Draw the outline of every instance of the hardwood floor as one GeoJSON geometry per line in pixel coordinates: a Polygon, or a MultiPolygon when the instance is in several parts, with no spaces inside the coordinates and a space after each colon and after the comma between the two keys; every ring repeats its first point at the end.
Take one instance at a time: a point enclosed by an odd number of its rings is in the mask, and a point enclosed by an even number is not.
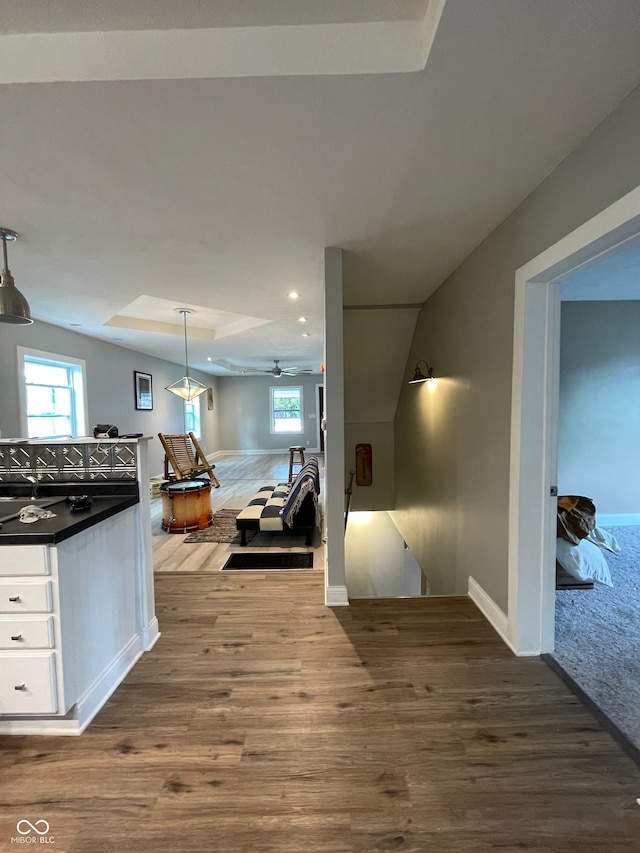
{"type": "Polygon", "coordinates": [[[637,853],[640,847],[640,773],[541,659],[515,659],[468,598],[440,598],[359,600],[347,608],[326,609],[323,604],[323,580],[320,572],[160,573],[157,577],[157,608],[163,636],[140,661],[84,735],[78,738],[0,737],[0,851],[15,851],[16,822],[48,820],[58,853],[182,853],[195,850],[217,853],[376,853],[401,850],[416,853],[517,853],[637,853]]]}
{"type": "MultiPolygon", "coordinates": [[[[184,543],[185,534],[167,533],[162,530],[163,507],[161,498],[151,501],[152,534],[154,569],[156,573],[167,572],[206,572],[219,571],[231,553],[236,552],[292,551],[312,552],[314,556],[314,570],[322,571],[324,566],[324,545],[320,531],[316,531],[311,547],[304,546],[305,536],[280,536],[268,533],[260,533],[244,547],[221,543],[184,543]]],[[[289,469],[289,454],[231,454],[215,461],[215,474],[220,482],[220,489],[211,489],[211,504],[213,512],[223,508],[243,509],[252,496],[267,482],[287,482],[289,469]]],[[[317,457],[320,462],[321,483],[324,473],[323,454],[310,454],[317,457]]],[[[322,504],[324,488],[319,498],[322,504]]],[[[294,473],[299,470],[299,466],[294,468],[294,473]]]]}

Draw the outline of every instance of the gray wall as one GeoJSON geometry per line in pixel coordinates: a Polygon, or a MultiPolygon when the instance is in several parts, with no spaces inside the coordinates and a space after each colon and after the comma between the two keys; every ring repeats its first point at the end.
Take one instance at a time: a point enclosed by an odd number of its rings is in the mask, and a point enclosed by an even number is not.
{"type": "Polygon", "coordinates": [[[558,485],[561,494],[582,494],[593,498],[599,514],[640,513],[640,367],[640,301],[597,302],[566,302],[562,303],[558,464],[558,485]]]}
{"type": "Polygon", "coordinates": [[[400,387],[405,379],[405,365],[418,314],[417,308],[403,308],[378,307],[361,309],[350,308],[344,311],[344,401],[345,423],[345,470],[347,483],[349,470],[355,467],[355,444],[368,443],[372,445],[373,463],[373,480],[371,486],[354,487],[351,506],[353,510],[390,510],[394,504],[394,420],[400,387]],[[376,347],[370,347],[373,340],[376,347]]]}
{"type": "MultiPolygon", "coordinates": [[[[20,432],[17,363],[17,345],[85,360],[88,397],[89,433],[96,423],[115,423],[121,433],[139,432],[156,437],[158,432],[181,433],[184,429],[181,400],[163,388],[183,375],[185,365],[177,365],[51,325],[35,321],[31,326],[15,326],[2,324],[0,335],[0,428],[4,437],[17,437],[20,432]],[[133,370],[151,373],[153,381],[153,411],[136,411],[134,404],[133,370]]],[[[217,382],[216,377],[193,370],[191,375],[214,389],[214,411],[207,410],[206,394],[201,396],[202,447],[208,454],[219,449],[217,382]]],[[[161,474],[164,456],[158,437],[150,445],[150,473],[161,474]]]]}
{"type": "Polygon", "coordinates": [[[353,511],[373,510],[390,510],[394,504],[394,426],[392,421],[388,422],[358,422],[345,424],[345,464],[346,482],[349,482],[349,471],[356,468],[355,448],[358,443],[372,444],[372,484],[368,486],[358,486],[354,476],[352,498],[350,506],[353,511]]]}
{"type": "Polygon", "coordinates": [[[507,610],[508,569],[507,564],[511,385],[514,321],[514,281],[516,269],[640,184],[640,89],[636,89],[471,255],[422,308],[407,364],[407,372],[419,358],[427,358],[439,378],[435,387],[403,385],[395,422],[396,510],[393,515],[401,533],[431,581],[433,591],[465,593],[470,574],[503,610],[507,610]]]}
{"type": "Polygon", "coordinates": [[[241,450],[286,450],[292,445],[307,446],[311,449],[317,449],[318,443],[317,395],[316,386],[323,383],[323,376],[314,374],[294,377],[282,377],[278,379],[268,376],[218,377],[218,384],[220,439],[220,449],[228,451],[241,450]],[[270,386],[282,387],[303,386],[304,434],[279,435],[270,433],[270,386]]]}

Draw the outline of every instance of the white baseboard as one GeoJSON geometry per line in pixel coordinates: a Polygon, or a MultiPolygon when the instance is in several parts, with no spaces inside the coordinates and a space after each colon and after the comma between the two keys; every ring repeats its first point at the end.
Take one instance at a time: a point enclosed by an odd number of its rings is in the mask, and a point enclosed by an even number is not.
{"type": "Polygon", "coordinates": [[[329,586],[325,587],[325,605],[329,607],[340,606],[349,606],[349,600],[346,585],[337,585],[335,586],[329,586]]]}
{"type": "Polygon", "coordinates": [[[142,654],[141,637],[136,635],[131,638],[118,655],[102,672],[67,715],[63,717],[8,718],[0,721],[0,734],[23,735],[59,735],[76,736],[82,733],[118,687],[135,664],[142,654]]]}
{"type": "Polygon", "coordinates": [[[76,707],[76,714],[81,733],[86,728],[121,683],[143,653],[141,637],[136,633],[123,648],[118,655],[107,667],[80,698],[76,707]]]}
{"type": "Polygon", "coordinates": [[[157,617],[154,617],[150,623],[142,631],[142,642],[144,651],[148,651],[151,650],[161,635],[159,628],[159,623],[157,617]]]}
{"type": "Polygon", "coordinates": [[[597,524],[599,527],[620,526],[636,526],[640,525],[640,513],[606,514],[598,513],[597,514],[597,524]]]}
{"type": "Polygon", "coordinates": [[[470,576],[468,582],[468,595],[503,640],[511,650],[517,653],[509,638],[509,632],[508,617],[478,583],[470,576]]]}

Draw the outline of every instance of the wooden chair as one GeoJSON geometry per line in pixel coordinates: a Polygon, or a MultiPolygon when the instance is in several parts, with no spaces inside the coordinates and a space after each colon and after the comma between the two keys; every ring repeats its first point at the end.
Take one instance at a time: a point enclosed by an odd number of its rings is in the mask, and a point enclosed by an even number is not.
{"type": "Polygon", "coordinates": [[[207,473],[212,484],[215,488],[219,488],[219,483],[213,472],[214,466],[208,462],[193,432],[186,434],[157,434],[165,450],[164,471],[164,477],[168,480],[178,480],[195,477],[203,473],[207,473]]]}

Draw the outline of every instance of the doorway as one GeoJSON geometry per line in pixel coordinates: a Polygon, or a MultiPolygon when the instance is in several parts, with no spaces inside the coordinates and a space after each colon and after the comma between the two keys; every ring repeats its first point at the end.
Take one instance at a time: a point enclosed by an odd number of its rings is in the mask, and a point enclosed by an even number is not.
{"type": "Polygon", "coordinates": [[[560,280],[570,272],[613,250],[640,233],[640,186],[606,209],[521,268],[516,272],[512,398],[509,530],[509,582],[507,638],[518,655],[536,655],[553,651],[554,643],[557,439],[559,386],[560,280]]]}

